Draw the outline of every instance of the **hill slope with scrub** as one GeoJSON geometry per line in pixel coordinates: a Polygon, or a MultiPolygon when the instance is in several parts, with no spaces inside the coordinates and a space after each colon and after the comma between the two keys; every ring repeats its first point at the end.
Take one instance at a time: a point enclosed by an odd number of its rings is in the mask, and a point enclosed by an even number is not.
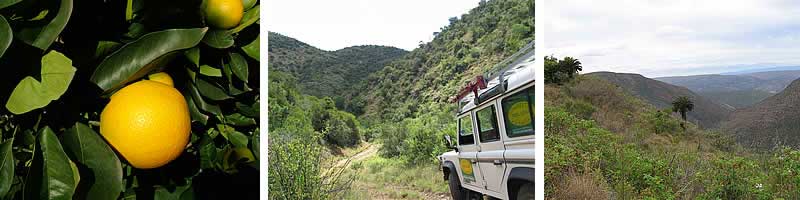
{"type": "Polygon", "coordinates": [[[546,198],[553,199],[766,199],[780,198],[791,199],[800,196],[798,192],[800,175],[793,173],[800,164],[800,151],[781,148],[767,153],[753,152],[736,144],[735,140],[723,133],[703,130],[692,124],[683,129],[679,125],[680,119],[669,114],[671,110],[660,110],[640,97],[632,95],[624,88],[597,76],[581,75],[575,79],[560,86],[551,85],[545,86],[545,145],[547,149],[545,164],[546,198]]]}

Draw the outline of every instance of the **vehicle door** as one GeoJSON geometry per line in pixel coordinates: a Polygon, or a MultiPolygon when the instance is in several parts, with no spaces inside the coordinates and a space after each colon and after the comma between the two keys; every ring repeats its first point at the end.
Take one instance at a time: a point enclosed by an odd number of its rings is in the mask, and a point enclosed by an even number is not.
{"type": "Polygon", "coordinates": [[[478,146],[475,142],[475,131],[472,112],[468,112],[458,117],[458,141],[459,163],[455,163],[459,168],[461,180],[461,183],[481,188],[484,188],[484,183],[477,165],[477,153],[479,150],[478,146]]]}
{"type": "Polygon", "coordinates": [[[485,189],[496,192],[502,192],[503,178],[506,165],[503,157],[505,148],[501,136],[501,131],[498,124],[497,101],[492,102],[475,110],[475,114],[478,136],[478,152],[477,154],[478,166],[485,182],[485,189]]]}

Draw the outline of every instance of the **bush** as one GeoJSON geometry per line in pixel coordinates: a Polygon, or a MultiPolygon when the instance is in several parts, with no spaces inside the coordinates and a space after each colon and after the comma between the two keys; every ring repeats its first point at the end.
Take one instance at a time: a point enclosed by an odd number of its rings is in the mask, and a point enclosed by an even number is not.
{"type": "Polygon", "coordinates": [[[343,175],[344,169],[332,169],[320,167],[322,147],[318,142],[321,135],[312,133],[289,133],[279,130],[272,133],[284,135],[307,135],[310,137],[296,138],[279,138],[281,137],[270,138],[269,153],[269,181],[270,199],[335,199],[343,194],[343,188],[348,188],[351,182],[353,177],[343,175]]]}
{"type": "Polygon", "coordinates": [[[340,146],[347,147],[355,146],[357,144],[361,141],[361,134],[359,122],[355,118],[352,114],[342,111],[335,110],[331,110],[328,114],[329,117],[327,121],[325,121],[325,127],[323,132],[325,135],[326,140],[333,144],[340,146]]]}
{"type": "MultiPolygon", "coordinates": [[[[321,147],[313,140],[291,139],[271,139],[269,147],[269,177],[270,199],[329,199],[328,194],[323,190],[320,166],[320,157],[321,147]]],[[[275,134],[280,134],[279,130],[272,133],[275,134]]]]}
{"type": "Polygon", "coordinates": [[[410,164],[418,164],[428,162],[436,162],[435,157],[447,151],[443,138],[445,134],[450,134],[454,139],[456,127],[456,121],[449,113],[445,111],[450,108],[447,106],[431,106],[431,108],[439,110],[428,112],[415,118],[409,118],[397,123],[386,123],[378,125],[373,130],[375,135],[380,138],[383,144],[380,150],[381,155],[388,158],[398,157],[410,164]]]}
{"type": "Polygon", "coordinates": [[[652,131],[656,134],[669,133],[673,132],[678,129],[679,123],[673,119],[670,115],[668,110],[659,110],[650,113],[644,117],[646,117],[645,121],[648,127],[652,131]]]}
{"type": "Polygon", "coordinates": [[[592,115],[596,110],[592,105],[584,101],[580,100],[570,100],[565,102],[564,107],[567,111],[582,119],[589,119],[593,116],[592,115]]]}

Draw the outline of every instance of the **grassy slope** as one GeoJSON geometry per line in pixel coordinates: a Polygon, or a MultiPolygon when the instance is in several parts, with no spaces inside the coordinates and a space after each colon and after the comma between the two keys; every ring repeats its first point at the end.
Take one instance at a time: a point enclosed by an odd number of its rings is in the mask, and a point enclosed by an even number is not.
{"type": "Polygon", "coordinates": [[[702,131],[691,124],[685,132],[677,126],[677,119],[668,115],[663,115],[659,118],[655,109],[638,98],[628,95],[621,89],[602,79],[581,75],[577,80],[564,86],[547,86],[545,90],[546,114],[545,118],[546,146],[546,197],[554,199],[602,199],[606,198],[627,199],[670,199],[674,198],[687,199],[731,198],[738,199],[772,198],[781,197],[790,199],[799,197],[800,176],[796,171],[800,165],[800,152],[787,150],[766,154],[755,154],[736,146],[732,140],[718,133],[702,131]]]}

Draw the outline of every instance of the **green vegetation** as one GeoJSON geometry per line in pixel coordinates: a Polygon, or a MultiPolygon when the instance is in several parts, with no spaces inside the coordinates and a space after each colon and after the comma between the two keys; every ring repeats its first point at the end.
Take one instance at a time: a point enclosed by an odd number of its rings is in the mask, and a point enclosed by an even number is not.
{"type": "MultiPolygon", "coordinates": [[[[259,31],[260,3],[254,1],[244,10],[243,17],[232,29],[211,28],[202,13],[201,1],[89,1],[67,0],[47,1],[25,0],[2,0],[0,4],[0,67],[5,70],[0,76],[0,163],[0,199],[191,199],[195,197],[239,199],[257,198],[259,186],[259,69],[259,31]],[[191,122],[190,135],[178,146],[165,147],[176,150],[176,158],[165,165],[150,169],[134,168],[123,155],[122,145],[111,143],[100,128],[116,122],[101,121],[100,116],[111,97],[119,89],[160,71],[170,75],[175,87],[185,101],[173,99],[179,114],[189,114],[191,122]]],[[[175,119],[138,116],[137,123],[170,125],[175,119]]],[[[154,138],[135,138],[143,143],[154,138]]],[[[163,106],[156,113],[171,109],[163,106]]],[[[185,133],[187,126],[183,126],[179,133],[185,133]]],[[[150,101],[142,96],[140,102],[150,101]]],[[[129,102],[124,106],[136,105],[129,102]]]]}
{"type": "Polygon", "coordinates": [[[450,25],[442,28],[431,42],[423,44],[405,56],[387,64],[383,69],[369,76],[366,82],[360,85],[352,101],[348,103],[358,113],[363,113],[363,117],[377,122],[390,121],[396,122],[416,116],[427,107],[439,107],[453,97],[455,93],[469,81],[474,80],[475,76],[498,70],[496,64],[515,53],[526,44],[534,40],[534,0],[494,0],[484,2],[460,17],[451,19],[450,25]]]}
{"type": "Polygon", "coordinates": [[[681,122],[681,127],[685,129],[685,127],[684,123],[687,119],[686,114],[694,108],[694,103],[688,98],[690,97],[682,96],[678,96],[672,103],[672,111],[675,112],[679,113],[684,122],[681,122]]]}
{"type": "Polygon", "coordinates": [[[360,199],[369,193],[359,189],[367,187],[388,192],[376,184],[403,185],[395,194],[387,194],[383,197],[431,199],[424,193],[440,193],[446,190],[446,185],[436,167],[436,157],[447,150],[443,138],[444,134],[455,134],[454,105],[448,101],[466,83],[478,75],[499,70],[501,61],[534,40],[533,18],[534,0],[495,0],[482,2],[467,14],[451,19],[451,24],[441,29],[433,40],[410,52],[389,47],[375,46],[350,47],[335,51],[324,51],[279,34],[270,33],[269,117],[270,121],[270,196],[274,199],[311,199],[342,198],[344,189],[352,184],[358,187],[346,192],[345,198],[360,199]],[[324,172],[327,166],[313,165],[309,160],[322,160],[326,165],[330,160],[340,158],[341,151],[349,151],[364,141],[380,143],[379,156],[370,158],[366,161],[352,163],[353,168],[332,166],[334,174],[324,172]],[[298,149],[294,153],[285,149],[298,149]],[[297,191],[310,191],[302,195],[297,191]]]}
{"type": "Polygon", "coordinates": [[[560,85],[573,79],[582,69],[582,65],[580,61],[571,57],[565,57],[561,60],[560,60],[553,56],[545,56],[544,60],[545,74],[545,84],[558,84],[560,85]]]}
{"type": "Polygon", "coordinates": [[[685,131],[677,127],[681,118],[670,116],[671,110],[659,110],[606,80],[593,76],[581,75],[561,86],[547,85],[545,91],[545,143],[547,150],[545,163],[546,197],[556,199],[606,198],[615,199],[793,199],[800,196],[800,174],[797,174],[800,151],[787,149],[766,153],[757,153],[736,145],[731,138],[722,133],[700,129],[693,124],[687,122],[685,131]]]}
{"type": "Polygon", "coordinates": [[[350,114],[337,110],[330,98],[320,99],[316,97],[301,94],[297,91],[295,79],[290,75],[275,71],[269,71],[269,115],[270,119],[269,174],[270,199],[334,199],[342,195],[342,189],[347,188],[352,179],[342,175],[343,170],[337,170],[333,173],[322,173],[327,169],[319,164],[324,160],[323,153],[327,149],[323,144],[351,146],[360,142],[360,133],[357,120],[350,114]]]}
{"type": "Polygon", "coordinates": [[[359,173],[360,175],[354,182],[353,189],[347,192],[344,199],[351,199],[355,200],[366,199],[428,199],[441,198],[441,196],[449,196],[449,191],[446,183],[442,178],[441,171],[438,170],[438,165],[431,163],[415,166],[409,166],[403,160],[384,158],[386,157],[372,157],[372,158],[359,162],[354,163],[352,167],[354,173],[359,173]]]}
{"type": "Polygon", "coordinates": [[[288,73],[302,81],[298,81],[298,91],[321,98],[330,97],[338,107],[352,113],[359,114],[360,110],[352,109],[350,104],[344,102],[352,102],[352,95],[359,89],[357,85],[361,83],[371,74],[383,69],[386,64],[407,54],[408,52],[399,48],[373,45],[355,46],[333,51],[325,51],[278,33],[269,32],[269,47],[270,69],[288,73]]]}

